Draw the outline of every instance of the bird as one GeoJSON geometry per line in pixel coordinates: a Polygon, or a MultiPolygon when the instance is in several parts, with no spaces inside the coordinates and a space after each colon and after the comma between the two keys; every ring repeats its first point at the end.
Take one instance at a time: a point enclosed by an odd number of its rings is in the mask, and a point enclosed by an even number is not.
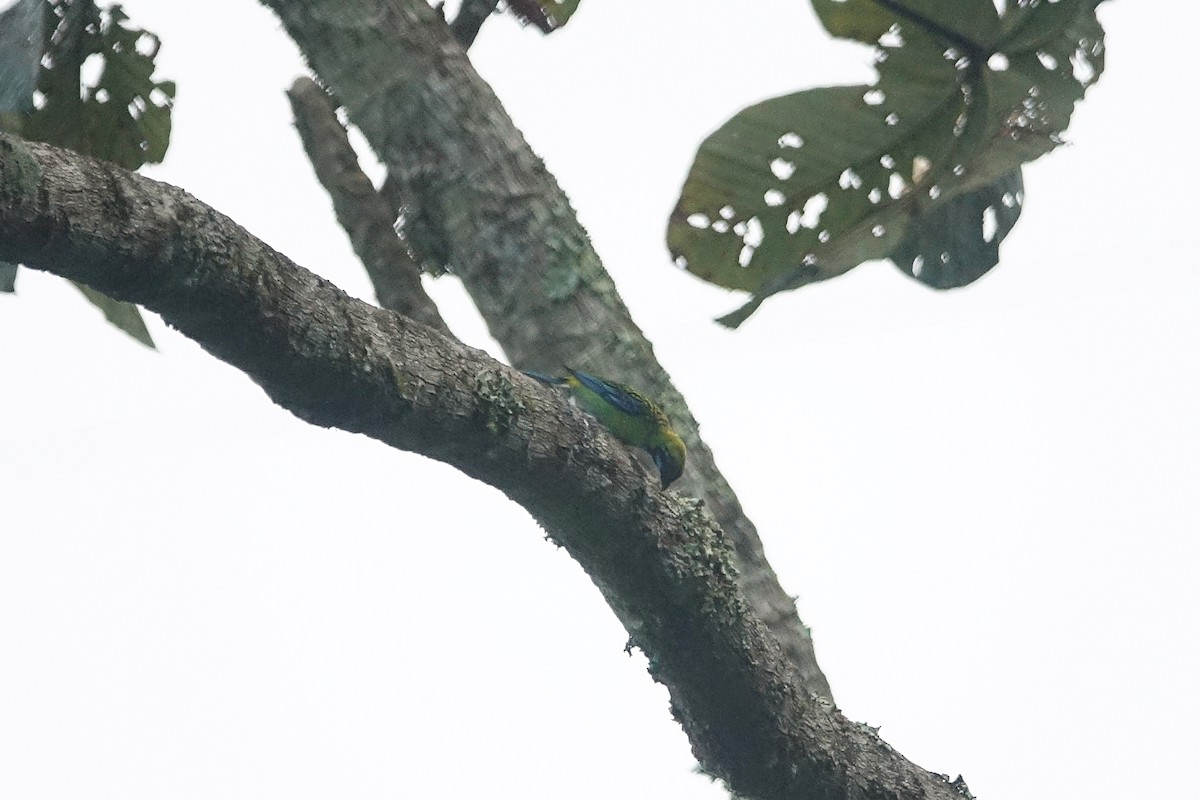
{"type": "Polygon", "coordinates": [[[566,376],[555,376],[524,370],[527,376],[546,384],[566,387],[579,405],[599,421],[619,440],[644,450],[650,455],[659,472],[663,490],[682,475],[686,457],[686,446],[661,408],[636,390],[565,366],[566,376]]]}

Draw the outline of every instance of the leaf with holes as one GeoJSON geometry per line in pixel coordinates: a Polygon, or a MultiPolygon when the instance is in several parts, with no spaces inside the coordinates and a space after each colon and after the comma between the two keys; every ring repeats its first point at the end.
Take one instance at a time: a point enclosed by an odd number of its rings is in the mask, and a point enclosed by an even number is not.
{"type": "Polygon", "coordinates": [[[23,129],[26,137],[70,148],[82,153],[106,159],[131,170],[163,159],[169,143],[174,82],[153,80],[159,41],[151,32],[127,26],[128,18],[118,5],[102,12],[89,2],[47,4],[47,32],[46,55],[38,85],[46,102],[29,117],[23,129]],[[101,70],[94,86],[84,82],[80,70],[90,57],[100,58],[101,70]]]}
{"type": "MultiPolygon", "coordinates": [[[[930,282],[963,280],[987,271],[990,248],[974,209],[992,208],[997,217],[995,248],[1018,216],[1008,208],[1002,214],[994,204],[1010,191],[1015,169],[1059,145],[1075,103],[1103,68],[1103,33],[1094,15],[1094,0],[1061,0],[997,20],[994,6],[988,1],[979,30],[960,20],[951,29],[941,15],[922,27],[912,14],[893,16],[879,42],[879,80],[875,85],[815,89],[765,101],[741,111],[702,143],[668,225],[668,244],[677,263],[707,281],[754,294],[748,305],[720,321],[736,326],[768,296],[841,274],[865,261],[894,254],[907,263],[943,242],[936,255],[967,259],[930,274],[930,282]],[[965,226],[933,238],[937,224],[965,226]],[[979,42],[995,42],[996,52],[982,50],[979,42]]],[[[866,37],[882,27],[882,18],[858,31],[866,37]]],[[[950,7],[931,2],[924,5],[940,14],[950,7]]]]}
{"type": "Polygon", "coordinates": [[[962,110],[962,95],[954,84],[947,85],[938,97],[921,84],[908,89],[900,87],[889,97],[866,85],[815,89],[766,101],[739,113],[702,143],[668,227],[668,244],[677,261],[699,277],[729,288],[771,293],[843,273],[865,260],[886,257],[900,242],[919,188],[925,185],[931,160],[950,157],[955,143],[951,132],[962,110]]]}

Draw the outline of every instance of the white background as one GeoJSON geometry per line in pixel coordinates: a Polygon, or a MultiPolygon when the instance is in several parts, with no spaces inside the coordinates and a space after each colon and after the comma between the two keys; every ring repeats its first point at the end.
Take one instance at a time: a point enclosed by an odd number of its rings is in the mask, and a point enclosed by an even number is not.
{"type": "MultiPolygon", "coordinates": [[[[1183,2],[1103,4],[1109,68],[1075,115],[1067,146],[1026,169],[1026,208],[994,272],[966,290],[936,294],[881,263],[771,301],[737,333],[711,322],[741,300],[675,270],[664,247],[665,220],[700,139],[743,104],[803,87],[870,80],[868,50],[828,39],[804,2],[664,0],[654,3],[587,2],[567,30],[546,39],[504,17],[489,21],[472,56],[570,196],[631,308],[689,401],[808,624],[840,706],[922,766],[964,778],[982,799],[1178,797],[1194,791],[1197,723],[1198,389],[1194,93],[1188,84],[1200,11],[1183,2]]],[[[161,352],[149,352],[113,329],[59,278],[23,270],[16,295],[0,299],[0,798],[324,798],[328,797],[717,798],[724,793],[699,774],[666,700],[581,569],[547,543],[523,510],[447,467],[356,436],[309,427],[274,406],[254,384],[149,316],[161,352]]],[[[162,35],[161,75],[180,82],[169,160],[146,173],[186,188],[289,256],[363,298],[371,292],[299,147],[283,91],[304,67],[274,18],[251,0],[190,3],[126,0],[132,20],[162,35]]],[[[458,334],[498,354],[451,277],[431,285],[458,334]]]]}

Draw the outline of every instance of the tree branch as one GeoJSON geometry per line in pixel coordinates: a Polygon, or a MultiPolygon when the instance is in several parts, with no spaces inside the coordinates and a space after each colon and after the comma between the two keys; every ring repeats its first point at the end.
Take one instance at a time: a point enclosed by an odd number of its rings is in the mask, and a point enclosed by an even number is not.
{"type": "Polygon", "coordinates": [[[562,191],[455,42],[440,15],[423,0],[261,0],[275,11],[323,81],[330,87],[389,170],[390,196],[405,198],[406,238],[421,259],[437,270],[447,267],[463,281],[494,336],[515,366],[553,371],[566,363],[637,386],[661,401],[689,446],[688,467],[677,488],[704,501],[733,542],[740,583],[756,613],[777,637],[808,691],[831,699],[828,683],[817,663],[810,635],[765,557],[761,540],[699,434],[699,426],[630,315],[562,191]]]}
{"type": "Polygon", "coordinates": [[[298,78],[287,93],[305,150],[320,182],[331,198],[338,221],[346,232],[374,287],[380,305],[450,335],[450,330],[421,283],[419,266],[414,262],[393,228],[395,214],[375,190],[369,179],[362,171],[345,130],[337,119],[333,103],[326,93],[309,78],[298,78]]]}
{"type": "Polygon", "coordinates": [[[458,14],[450,25],[454,37],[464,49],[469,49],[477,36],[483,24],[495,10],[498,4],[498,0],[464,0],[458,14]]]}
{"type": "Polygon", "coordinates": [[[669,689],[674,714],[689,736],[701,765],[744,797],[945,800],[964,797],[962,788],[907,762],[866,727],[850,723],[828,704],[805,693],[775,640],[744,604],[721,532],[698,503],[662,491],[625,448],[554,392],[426,326],[351,298],[328,282],[294,264],[227,218],[180,190],[69,151],[0,135],[0,258],[69,277],[120,299],[143,304],[219,358],[245,371],[278,403],[309,423],[366,434],[397,448],[436,458],[500,489],[527,509],[587,571],[648,659],[652,676],[669,689]]]}

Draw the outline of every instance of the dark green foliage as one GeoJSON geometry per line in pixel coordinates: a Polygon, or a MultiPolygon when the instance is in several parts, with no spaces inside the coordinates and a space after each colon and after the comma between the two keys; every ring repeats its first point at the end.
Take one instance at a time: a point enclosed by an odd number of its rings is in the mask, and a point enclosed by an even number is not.
{"type": "Polygon", "coordinates": [[[964,286],[974,281],[998,263],[1000,244],[1020,216],[1023,199],[1022,171],[1018,168],[996,182],[957,196],[919,217],[909,226],[905,239],[890,255],[890,259],[905,273],[933,288],[946,289],[964,286]]]}
{"type": "Polygon", "coordinates": [[[668,226],[668,245],[679,263],[704,280],[753,294],[749,304],[720,321],[736,327],[769,295],[842,274],[866,260],[890,258],[903,270],[936,289],[971,283],[998,262],[1000,244],[1020,215],[1021,165],[1058,146],[1075,104],[1103,70],[1103,32],[1095,16],[1096,0],[1063,0],[1009,5],[1001,15],[990,0],[813,0],[818,15],[831,34],[876,46],[879,78],[874,85],[816,88],[762,102],[741,111],[706,139],[698,152],[668,226]]]}
{"type": "Polygon", "coordinates": [[[130,170],[162,161],[169,143],[174,82],[153,80],[154,62],[160,44],[156,36],[144,30],[127,26],[128,18],[118,4],[102,11],[91,0],[55,0],[46,4],[46,46],[38,87],[45,100],[27,120],[22,133],[28,138],[62,146],[111,161],[130,170]]]}

